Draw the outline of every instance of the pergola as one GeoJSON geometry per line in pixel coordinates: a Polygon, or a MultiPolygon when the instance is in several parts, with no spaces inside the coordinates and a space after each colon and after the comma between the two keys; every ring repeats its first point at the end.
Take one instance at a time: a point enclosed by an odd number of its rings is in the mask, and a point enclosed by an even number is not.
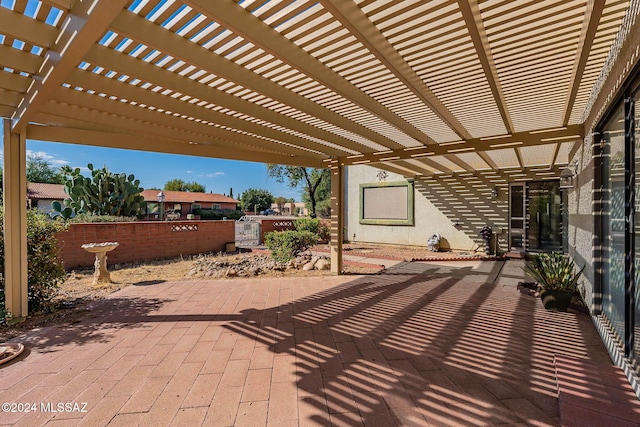
{"type": "Polygon", "coordinates": [[[428,177],[464,171],[535,168],[555,174],[568,163],[574,143],[582,140],[584,116],[603,66],[630,2],[626,0],[485,0],[215,0],[1,0],[0,12],[0,115],[4,120],[5,275],[7,306],[16,317],[27,313],[25,140],[32,139],[332,169],[332,269],[341,270],[343,168],[355,164],[369,164],[410,177],[428,177]]]}

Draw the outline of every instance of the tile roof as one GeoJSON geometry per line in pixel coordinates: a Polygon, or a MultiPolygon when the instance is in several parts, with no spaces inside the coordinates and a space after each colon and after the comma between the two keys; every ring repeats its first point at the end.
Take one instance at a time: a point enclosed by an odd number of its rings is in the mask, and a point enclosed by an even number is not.
{"type": "MultiPolygon", "coordinates": [[[[240,201],[220,194],[208,193],[171,191],[163,190],[165,194],[165,202],[172,203],[225,203],[236,204],[240,201]]],[[[34,183],[29,182],[27,185],[27,194],[29,199],[41,199],[62,200],[68,197],[64,190],[64,185],[60,184],[34,183]]],[[[157,201],[157,195],[160,190],[144,190],[142,194],[146,202],[153,202],[157,201]]]]}
{"type": "Polygon", "coordinates": [[[40,199],[63,200],[68,197],[64,190],[64,185],[60,184],[39,183],[35,183],[27,182],[27,197],[30,199],[35,199],[42,200],[40,199]]]}

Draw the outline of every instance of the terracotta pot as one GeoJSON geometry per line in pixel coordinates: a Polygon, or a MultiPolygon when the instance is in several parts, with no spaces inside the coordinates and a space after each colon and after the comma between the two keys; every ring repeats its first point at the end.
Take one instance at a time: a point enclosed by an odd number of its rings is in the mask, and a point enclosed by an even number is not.
{"type": "Polygon", "coordinates": [[[546,310],[551,311],[555,311],[566,312],[572,300],[573,292],[559,291],[544,290],[540,293],[540,297],[544,306],[546,310]]]}

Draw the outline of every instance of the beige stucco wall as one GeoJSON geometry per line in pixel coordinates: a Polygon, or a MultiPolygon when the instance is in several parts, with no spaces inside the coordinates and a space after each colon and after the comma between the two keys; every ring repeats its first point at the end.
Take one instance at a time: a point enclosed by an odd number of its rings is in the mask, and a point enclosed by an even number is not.
{"type": "MultiPolygon", "coordinates": [[[[487,224],[496,231],[499,227],[504,229],[500,244],[502,250],[506,250],[507,205],[507,185],[499,186],[499,195],[497,199],[491,199],[490,194],[494,185],[488,182],[483,183],[481,177],[477,178],[478,182],[475,187],[467,185],[470,176],[449,176],[437,179],[414,179],[414,203],[415,226],[367,225],[360,224],[360,184],[380,182],[377,176],[380,170],[374,167],[363,165],[347,167],[345,181],[346,231],[345,238],[350,241],[425,246],[430,235],[438,233],[442,236],[441,247],[459,250],[471,250],[483,225],[487,224]]],[[[407,178],[389,172],[385,182],[403,181],[407,178]]]]}
{"type": "Polygon", "coordinates": [[[602,74],[590,99],[589,106],[583,116],[585,137],[583,142],[575,147],[570,156],[572,164],[576,164],[578,169],[577,182],[569,197],[569,252],[580,266],[586,265],[582,285],[585,302],[590,308],[593,320],[614,363],[622,368],[638,396],[640,397],[640,381],[634,367],[630,364],[616,338],[611,335],[611,330],[605,317],[599,316],[601,308],[601,293],[597,286],[598,266],[597,262],[600,255],[600,244],[596,233],[602,212],[598,203],[594,203],[594,193],[598,197],[599,187],[596,175],[596,162],[594,158],[594,133],[597,127],[617,100],[629,77],[638,66],[640,55],[640,2],[634,1],[631,6],[629,15],[625,18],[626,22],[605,66],[606,74],[602,74]]]}
{"type": "Polygon", "coordinates": [[[576,185],[570,194],[569,205],[569,252],[576,260],[580,266],[586,265],[583,282],[586,303],[596,313],[599,308],[594,302],[594,284],[596,279],[594,247],[595,240],[594,231],[600,212],[594,210],[594,182],[595,164],[593,156],[593,135],[598,124],[603,119],[619,96],[627,80],[639,62],[640,48],[640,4],[636,1],[626,18],[626,23],[621,31],[623,33],[612,50],[616,55],[609,58],[605,66],[606,74],[602,75],[590,100],[590,107],[584,112],[584,141],[572,150],[570,161],[577,164],[578,172],[576,185]]]}

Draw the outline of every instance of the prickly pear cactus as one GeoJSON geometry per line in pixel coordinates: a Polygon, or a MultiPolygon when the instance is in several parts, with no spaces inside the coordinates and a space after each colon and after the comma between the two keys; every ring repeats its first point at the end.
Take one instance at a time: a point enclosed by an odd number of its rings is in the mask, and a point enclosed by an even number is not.
{"type": "Polygon", "coordinates": [[[65,184],[65,193],[69,196],[62,204],[56,201],[52,203],[53,210],[60,213],[63,218],[67,219],[76,214],[87,213],[98,215],[135,216],[145,213],[146,203],[141,194],[143,188],[139,186],[140,182],[132,174],[128,176],[124,173],[116,174],[109,172],[107,168],[95,169],[92,164],[88,164],[88,168],[91,173],[91,178],[81,176],[79,167],[72,171],[70,177],[65,184]]]}

